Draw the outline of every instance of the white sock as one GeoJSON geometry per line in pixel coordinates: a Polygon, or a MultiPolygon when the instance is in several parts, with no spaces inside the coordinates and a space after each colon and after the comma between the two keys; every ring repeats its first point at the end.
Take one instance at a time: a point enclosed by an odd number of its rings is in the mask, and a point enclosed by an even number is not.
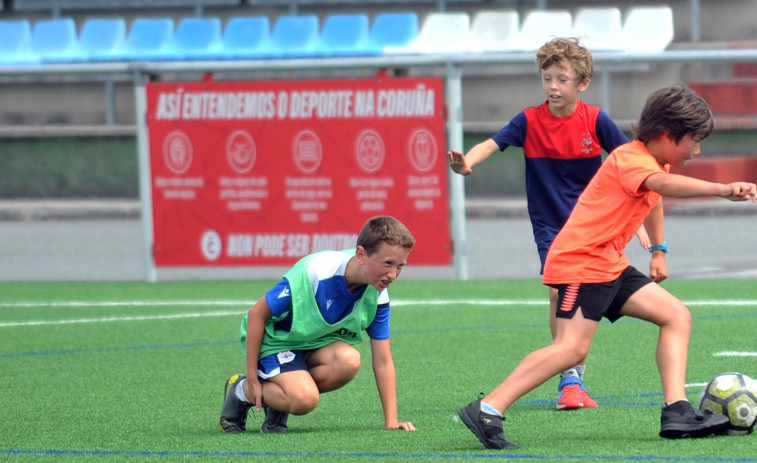
{"type": "Polygon", "coordinates": [[[234,392],[238,399],[246,403],[251,403],[246,396],[244,392],[244,388],[243,386],[246,381],[246,379],[244,379],[238,383],[235,387],[235,388],[234,392]]]}
{"type": "Polygon", "coordinates": [[[481,403],[480,401],[480,410],[485,413],[497,416],[502,417],[502,414],[500,412],[490,405],[482,401],[481,403]]]}
{"type": "Polygon", "coordinates": [[[586,367],[586,365],[578,365],[574,367],[577,372],[580,379],[583,380],[584,375],[586,367]]]}
{"type": "Polygon", "coordinates": [[[579,373],[577,369],[579,367],[573,367],[562,372],[561,375],[561,380],[563,380],[566,378],[571,377],[575,377],[581,379],[579,375],[579,373]]]}

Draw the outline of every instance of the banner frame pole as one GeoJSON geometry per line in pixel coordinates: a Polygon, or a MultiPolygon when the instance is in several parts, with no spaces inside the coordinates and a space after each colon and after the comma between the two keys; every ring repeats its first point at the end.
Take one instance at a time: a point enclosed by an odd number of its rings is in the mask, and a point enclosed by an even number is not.
{"type": "MultiPolygon", "coordinates": [[[[465,281],[469,279],[467,252],[465,202],[465,190],[464,177],[453,172],[448,166],[451,233],[453,249],[453,263],[456,278],[465,281]]],[[[447,131],[448,149],[455,149],[464,150],[463,144],[462,103],[461,67],[447,61],[445,79],[447,114],[447,131]]]]}
{"type": "Polygon", "coordinates": [[[152,192],[151,187],[152,179],[150,165],[147,122],[147,99],[145,83],[147,76],[135,70],[134,75],[135,107],[137,136],[137,149],[139,180],[139,187],[143,248],[143,258],[145,273],[145,281],[150,282],[157,282],[157,275],[153,251],[154,247],[154,236],[152,214],[152,192]]]}

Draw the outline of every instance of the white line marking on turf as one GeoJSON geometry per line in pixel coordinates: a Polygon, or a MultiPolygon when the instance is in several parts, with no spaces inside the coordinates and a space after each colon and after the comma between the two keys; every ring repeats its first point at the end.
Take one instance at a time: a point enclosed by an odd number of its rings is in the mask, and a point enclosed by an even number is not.
{"type": "Polygon", "coordinates": [[[685,384],[686,389],[687,388],[696,387],[703,387],[707,385],[709,383],[689,383],[685,384]]]}
{"type": "MultiPolygon", "coordinates": [[[[242,306],[251,307],[256,301],[240,300],[160,300],[156,301],[142,300],[133,300],[131,301],[67,301],[0,303],[0,308],[47,308],[110,307],[162,307],[169,306],[173,307],[180,306],[242,306]]],[[[546,304],[546,300],[493,300],[480,299],[476,300],[393,300],[391,305],[399,306],[433,305],[437,306],[458,305],[477,305],[500,306],[525,305],[539,305],[546,304]]]]}
{"type": "Polygon", "coordinates": [[[240,316],[246,313],[246,311],[216,311],[214,312],[203,312],[156,315],[124,316],[113,317],[91,318],[66,319],[53,321],[43,320],[36,320],[16,322],[0,322],[0,328],[7,327],[39,326],[46,325],[58,325],[75,324],[131,321],[164,320],[209,317],[236,316],[240,316]]]}
{"type": "Polygon", "coordinates": [[[757,301],[753,300],[699,300],[685,301],[684,299],[683,303],[688,306],[750,306],[757,305],[757,301]]]}
{"type": "Polygon", "coordinates": [[[66,308],[89,307],[133,307],[198,306],[251,306],[256,301],[236,300],[157,300],[153,301],[147,300],[132,300],[130,301],[68,301],[34,302],[0,303],[0,308],[66,308]]]}
{"type": "MultiPolygon", "coordinates": [[[[247,300],[130,300],[128,301],[93,301],[7,302],[0,303],[0,308],[94,308],[133,307],[200,307],[233,306],[243,308],[249,307],[254,303],[247,300]]],[[[233,311],[197,312],[151,315],[131,315],[89,318],[77,318],[57,320],[36,320],[9,322],[0,322],[0,328],[13,327],[113,322],[155,320],[227,316],[244,314],[246,310],[233,311]]],[[[546,301],[539,299],[499,299],[429,300],[400,300],[391,302],[394,307],[423,305],[430,306],[459,306],[463,305],[504,306],[546,305],[546,301]]],[[[689,305],[726,306],[736,306],[757,305],[757,301],[751,300],[702,300],[684,302],[689,305]]],[[[747,356],[753,356],[754,354],[747,353],[738,355],[747,356]]]]}
{"type": "Polygon", "coordinates": [[[732,351],[724,351],[718,352],[713,354],[713,356],[728,357],[757,357],[757,352],[732,351]]]}

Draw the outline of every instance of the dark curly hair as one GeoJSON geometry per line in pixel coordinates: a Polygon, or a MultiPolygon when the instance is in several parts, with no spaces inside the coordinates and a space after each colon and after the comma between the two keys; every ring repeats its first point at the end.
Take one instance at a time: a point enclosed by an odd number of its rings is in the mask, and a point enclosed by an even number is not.
{"type": "Polygon", "coordinates": [[[694,93],[691,89],[680,83],[676,83],[653,92],[648,98],[642,110],[638,124],[632,128],[638,141],[645,143],[666,133],[677,143],[686,135],[690,134],[701,141],[712,133],[714,125],[712,113],[706,101],[694,93]]]}

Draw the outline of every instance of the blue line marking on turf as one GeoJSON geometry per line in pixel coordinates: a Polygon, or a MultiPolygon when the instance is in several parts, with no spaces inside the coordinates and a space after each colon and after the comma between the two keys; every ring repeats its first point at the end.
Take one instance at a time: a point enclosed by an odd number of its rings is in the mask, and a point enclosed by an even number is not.
{"type": "Polygon", "coordinates": [[[757,458],[749,457],[740,458],[726,457],[672,457],[649,455],[549,455],[492,452],[480,453],[401,453],[379,452],[322,452],[308,451],[298,452],[294,451],[284,452],[226,451],[179,451],[165,450],[161,451],[135,450],[130,451],[122,450],[34,449],[0,449],[0,455],[39,455],[62,456],[129,456],[133,457],[146,456],[187,457],[310,457],[353,458],[436,459],[495,459],[518,460],[583,461],[642,461],[683,462],[729,462],[752,463],[757,462],[757,458]]]}
{"type": "Polygon", "coordinates": [[[530,323],[528,324],[513,324],[505,326],[459,326],[441,327],[419,328],[408,328],[392,329],[392,335],[429,332],[435,332],[444,333],[442,332],[489,331],[516,330],[538,328],[545,328],[546,324],[544,323],[530,323]]]}
{"type": "Polygon", "coordinates": [[[221,346],[235,344],[239,344],[240,340],[229,340],[225,341],[205,342],[195,342],[171,344],[140,345],[134,346],[116,346],[92,348],[84,348],[55,350],[35,351],[15,353],[0,353],[0,359],[5,358],[38,357],[59,355],[86,354],[111,352],[126,351],[136,351],[156,349],[193,348],[211,346],[221,346]]]}

